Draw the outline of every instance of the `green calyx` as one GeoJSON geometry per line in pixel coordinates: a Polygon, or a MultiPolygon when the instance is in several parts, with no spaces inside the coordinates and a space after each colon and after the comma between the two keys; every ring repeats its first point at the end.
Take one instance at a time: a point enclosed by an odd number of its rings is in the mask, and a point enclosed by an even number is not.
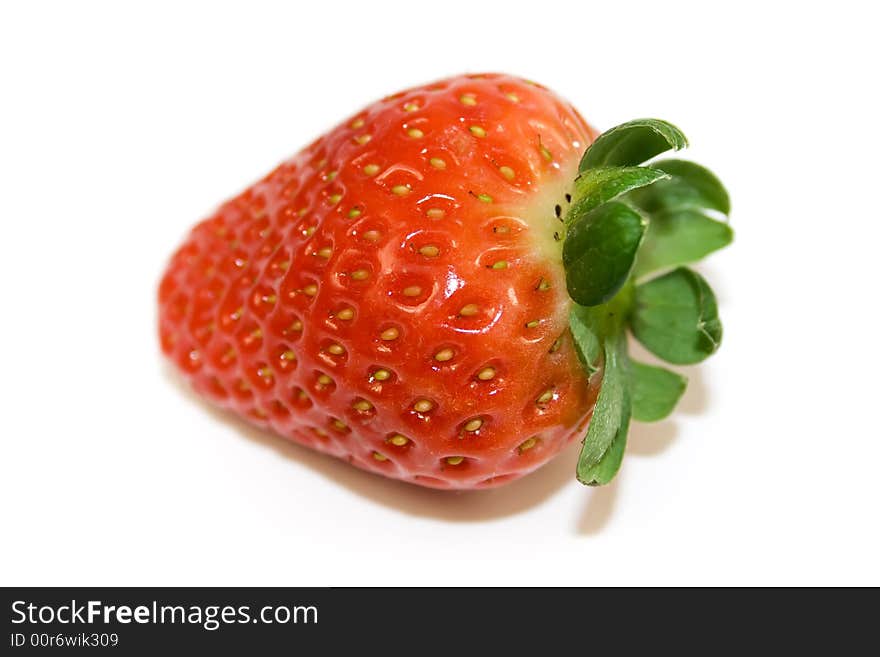
{"type": "Polygon", "coordinates": [[[688,141],[677,127],[657,119],[642,119],[622,124],[600,135],[583,156],[566,216],[563,258],[568,292],[576,304],[571,311],[570,328],[587,377],[602,376],[601,388],[578,462],[577,478],[586,485],[601,485],[612,481],[622,462],[630,420],[649,422],[667,418],[684,392],[687,379],[667,369],[630,360],[627,347],[627,329],[653,354],[672,364],[693,364],[701,361],[719,348],[722,332],[715,297],[706,280],[685,266],[732,242],[732,231],[725,220],[731,208],[726,190],[713,174],[697,164],[677,159],[652,160],[667,151],[684,149],[688,141]]]}

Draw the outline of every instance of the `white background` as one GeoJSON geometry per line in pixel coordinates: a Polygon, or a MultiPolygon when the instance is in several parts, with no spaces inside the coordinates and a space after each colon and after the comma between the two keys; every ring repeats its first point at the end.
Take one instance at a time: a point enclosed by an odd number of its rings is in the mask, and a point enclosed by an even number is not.
{"type": "Polygon", "coordinates": [[[651,3],[371,2],[350,3],[4,3],[0,12],[0,407],[2,411],[0,583],[124,585],[715,584],[880,584],[877,259],[878,45],[869,3],[651,3]],[[732,191],[736,243],[701,267],[718,292],[726,338],[718,355],[688,373],[692,381],[680,410],[670,421],[634,427],[621,476],[607,489],[586,489],[573,480],[576,446],[526,480],[492,491],[450,495],[388,481],[290,445],[211,410],[183,387],[160,357],[155,334],[155,287],[166,259],[194,221],[360,106],[398,89],[458,72],[508,71],[541,81],[571,100],[591,123],[603,129],[637,116],[660,116],[681,125],[693,144],[689,157],[711,165],[732,191]]]}

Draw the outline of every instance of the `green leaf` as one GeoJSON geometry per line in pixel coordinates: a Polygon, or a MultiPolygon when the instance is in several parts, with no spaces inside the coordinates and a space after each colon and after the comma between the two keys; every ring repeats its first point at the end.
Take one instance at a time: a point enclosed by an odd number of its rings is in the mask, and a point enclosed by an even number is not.
{"type": "Polygon", "coordinates": [[[669,178],[659,180],[651,186],[633,190],[627,194],[626,200],[633,204],[650,219],[644,242],[636,264],[636,275],[640,277],[653,271],[697,261],[714,251],[730,244],[733,238],[733,231],[727,224],[708,215],[709,211],[726,215],[730,209],[729,197],[722,184],[711,172],[697,164],[680,160],[662,160],[651,165],[670,174],[669,178]]]}
{"type": "Polygon", "coordinates": [[[607,302],[620,290],[632,270],[636,254],[642,241],[646,225],[645,220],[636,212],[620,202],[609,202],[590,211],[569,226],[563,248],[563,263],[566,273],[567,290],[572,299],[581,305],[594,306],[607,302]]]}
{"type": "Polygon", "coordinates": [[[637,277],[666,268],[696,262],[712,252],[730,244],[733,239],[733,232],[728,224],[715,220],[697,211],[688,209],[675,212],[664,212],[651,216],[642,248],[640,249],[635,269],[637,277]]]}
{"type": "Polygon", "coordinates": [[[720,344],[722,332],[714,294],[704,279],[692,270],[682,267],[635,287],[635,307],[629,319],[633,334],[651,352],[670,363],[681,364],[690,364],[699,362],[715,352],[720,344]]]}
{"type": "Polygon", "coordinates": [[[630,365],[630,386],[632,398],[632,414],[634,419],[644,422],[652,422],[660,420],[668,416],[672,411],[684,392],[687,384],[687,378],[661,367],[651,366],[633,361],[630,365]]]}
{"type": "Polygon", "coordinates": [[[667,122],[656,119],[638,119],[617,126],[601,134],[586,151],[579,165],[579,172],[600,167],[625,166],[636,166],[670,149],[679,150],[687,146],[686,137],[678,128],[667,122]]]}
{"type": "Polygon", "coordinates": [[[587,485],[601,485],[609,482],[619,469],[623,454],[631,412],[631,404],[628,385],[626,338],[622,331],[608,334],[605,339],[605,361],[602,385],[579,457],[577,468],[577,479],[587,485]]]}
{"type": "Polygon", "coordinates": [[[595,321],[590,309],[575,304],[570,313],[570,328],[580,360],[589,378],[598,370],[598,363],[603,347],[595,321]]]}
{"type": "Polygon", "coordinates": [[[613,199],[625,193],[644,187],[661,180],[670,178],[669,174],[649,167],[608,167],[588,170],[578,176],[575,182],[573,200],[566,217],[566,223],[571,223],[596,207],[613,199]]]}
{"type": "Polygon", "coordinates": [[[667,173],[668,177],[660,184],[652,188],[635,192],[629,197],[637,206],[649,213],[667,210],[677,210],[686,208],[697,209],[710,209],[725,215],[730,214],[730,200],[727,192],[720,180],[709,170],[693,162],[675,159],[667,159],[653,162],[651,167],[667,173]]]}
{"type": "Polygon", "coordinates": [[[630,419],[630,413],[627,409],[629,402],[629,393],[625,390],[622,410],[621,423],[616,432],[610,446],[600,460],[595,464],[578,470],[578,478],[581,483],[591,486],[605,485],[611,482],[619,470],[622,463],[626,445],[630,419]]]}

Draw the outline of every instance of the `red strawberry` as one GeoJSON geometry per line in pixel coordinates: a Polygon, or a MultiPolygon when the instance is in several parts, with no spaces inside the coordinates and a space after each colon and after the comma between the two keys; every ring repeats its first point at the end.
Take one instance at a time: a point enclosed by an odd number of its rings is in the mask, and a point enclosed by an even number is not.
{"type": "MultiPolygon", "coordinates": [[[[171,260],[159,289],[161,345],[199,392],[214,402],[290,439],[383,475],[437,488],[483,488],[510,481],[539,467],[585,430],[603,379],[601,354],[591,356],[580,330],[573,338],[568,326],[573,306],[563,262],[563,238],[574,229],[561,220],[572,199],[583,208],[586,194],[574,183],[582,154],[597,136],[572,107],[542,86],[498,74],[457,77],[387,97],[353,116],[198,224],[171,260]]],[[[587,318],[578,324],[605,346],[609,333],[587,318]]],[[[616,302],[601,299],[595,318],[616,302]]],[[[611,450],[607,442],[595,462],[611,450]]],[[[610,208],[607,198],[595,207],[610,208]]]]}

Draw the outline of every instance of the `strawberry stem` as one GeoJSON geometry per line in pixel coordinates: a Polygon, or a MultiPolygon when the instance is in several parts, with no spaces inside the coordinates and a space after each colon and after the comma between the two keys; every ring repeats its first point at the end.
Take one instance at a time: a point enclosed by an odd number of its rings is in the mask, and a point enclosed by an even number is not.
{"type": "Polygon", "coordinates": [[[601,485],[612,481],[622,462],[630,419],[653,422],[667,416],[684,391],[686,379],[664,368],[631,363],[627,348],[627,328],[650,350],[670,363],[696,363],[716,351],[722,335],[714,294],[705,279],[683,266],[651,279],[671,267],[693,262],[732,242],[732,232],[726,222],[730,201],[720,181],[704,167],[676,159],[644,164],[646,160],[687,145],[686,137],[674,125],[655,119],[639,119],[618,126],[602,134],[586,151],[580,164],[572,201],[564,218],[566,228],[562,253],[568,292],[575,303],[569,323],[587,377],[595,376],[601,370],[602,384],[579,458],[576,477],[586,485],[601,485]]]}

